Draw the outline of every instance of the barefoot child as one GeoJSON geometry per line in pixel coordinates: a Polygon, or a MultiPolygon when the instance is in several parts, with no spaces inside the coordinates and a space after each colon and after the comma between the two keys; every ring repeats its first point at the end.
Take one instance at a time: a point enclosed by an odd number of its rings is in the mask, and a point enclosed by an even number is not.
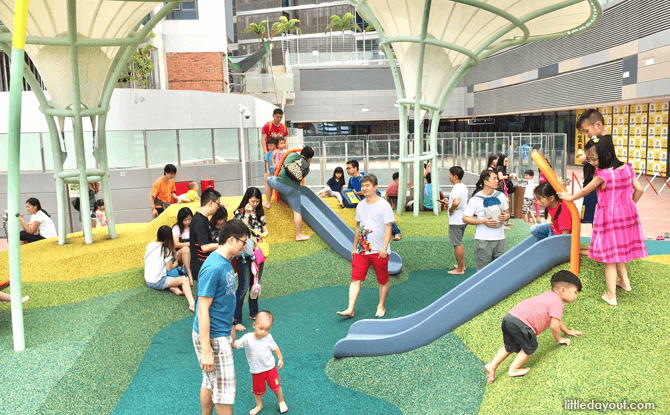
{"type": "Polygon", "coordinates": [[[596,189],[598,193],[598,206],[595,213],[592,238],[588,257],[605,264],[605,273],[607,292],[600,297],[611,306],[617,306],[616,289],[617,285],[626,291],[632,291],[625,264],[636,258],[643,258],[648,256],[636,205],[637,201],[642,197],[644,191],[641,185],[637,182],[635,172],[630,164],[624,163],[617,158],[611,135],[594,137],[585,144],[586,160],[595,167],[595,175],[590,184],[574,194],[560,193],[559,197],[566,201],[571,201],[584,197],[596,189]]]}
{"type": "Polygon", "coordinates": [[[496,369],[511,353],[518,353],[507,373],[511,377],[522,376],[528,373],[531,368],[522,368],[538,347],[537,336],[548,328],[551,328],[552,334],[559,344],[570,345],[570,339],[562,337],[561,333],[575,337],[584,333],[574,330],[568,330],[562,320],[564,303],[571,303],[576,299],[577,293],[581,291],[582,285],[578,277],[568,270],[562,270],[551,276],[551,289],[538,296],[527,299],[519,303],[506,314],[502,321],[502,327],[504,347],[499,350],[493,360],[485,366],[488,383],[494,383],[496,369]]]}
{"type": "Polygon", "coordinates": [[[257,406],[250,411],[250,415],[257,415],[263,409],[263,396],[266,391],[266,382],[275,394],[278,401],[280,414],[286,413],[288,408],[284,400],[277,369],[283,369],[283,358],[280,350],[270,334],[274,319],[273,314],[265,310],[259,312],[253,324],[254,332],[246,334],[232,344],[233,349],[244,349],[250,368],[253,380],[253,392],[257,406]],[[272,351],[277,355],[277,362],[276,366],[272,351]]]}
{"type": "Polygon", "coordinates": [[[287,151],[287,145],[285,137],[277,137],[277,144],[276,148],[273,152],[273,160],[275,169],[279,168],[279,164],[280,164],[282,159],[287,151]]]}
{"type": "MultiPolygon", "coordinates": [[[[532,212],[532,207],[535,199],[534,196],[535,183],[534,180],[534,171],[532,170],[525,171],[523,182],[526,182],[522,212],[524,216],[524,221],[529,225],[531,224],[532,212]]],[[[538,223],[534,220],[535,224],[538,223]]]]}
{"type": "Polygon", "coordinates": [[[178,263],[173,259],[174,252],[174,248],[172,231],[169,226],[164,225],[159,228],[157,234],[157,240],[153,241],[148,244],[144,258],[145,265],[144,272],[144,277],[146,282],[149,287],[160,291],[168,289],[175,294],[180,296],[185,295],[189,305],[189,310],[194,311],[195,303],[191,290],[188,277],[179,275],[178,263]]]}
{"type": "Polygon", "coordinates": [[[448,210],[449,216],[449,242],[454,248],[456,261],[457,263],[455,269],[447,273],[452,274],[461,275],[465,273],[464,255],[464,248],[462,242],[464,232],[467,226],[463,221],[463,214],[468,203],[468,191],[465,185],[461,181],[464,175],[464,170],[459,166],[454,166],[450,168],[449,180],[453,185],[449,198],[448,210]]]}
{"type": "Polygon", "coordinates": [[[267,146],[268,152],[267,152],[264,160],[265,166],[265,174],[264,178],[265,188],[266,201],[263,203],[263,207],[267,209],[271,209],[271,204],[272,190],[267,183],[267,178],[275,175],[275,169],[273,159],[274,154],[273,153],[277,146],[278,142],[276,138],[269,138],[267,141],[267,146]]]}
{"type": "Polygon", "coordinates": [[[386,314],[385,303],[389,290],[390,285],[388,269],[388,256],[390,252],[390,242],[392,235],[392,224],[396,221],[389,203],[377,194],[378,181],[376,176],[369,174],[360,179],[361,190],[365,199],[356,206],[356,228],[352,254],[352,280],[349,291],[349,304],[346,310],[337,312],[338,315],[353,318],[356,303],[361,287],[361,283],[365,280],[368,270],[372,264],[375,271],[379,285],[379,302],[375,316],[379,318],[386,314]]]}
{"type": "Polygon", "coordinates": [[[538,198],[538,202],[545,210],[545,220],[551,215],[551,222],[532,225],[529,232],[539,240],[544,239],[552,235],[569,234],[572,232],[572,220],[568,209],[564,202],[560,200],[557,193],[549,182],[544,182],[537,187],[534,192],[534,196],[538,198]]]}
{"type": "Polygon", "coordinates": [[[191,181],[188,185],[189,191],[179,196],[179,203],[189,203],[197,201],[200,201],[200,197],[198,195],[198,185],[195,181],[191,181]]]}

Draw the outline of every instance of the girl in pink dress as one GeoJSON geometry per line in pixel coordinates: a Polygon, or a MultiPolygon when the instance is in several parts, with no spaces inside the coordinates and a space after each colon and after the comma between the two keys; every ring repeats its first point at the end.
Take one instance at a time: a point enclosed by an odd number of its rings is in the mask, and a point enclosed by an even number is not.
{"type": "Polygon", "coordinates": [[[632,291],[625,264],[636,258],[643,258],[648,256],[636,204],[643,194],[643,187],[637,182],[635,173],[630,164],[624,163],[617,158],[611,136],[596,136],[585,144],[586,161],[595,167],[595,175],[591,183],[573,195],[566,193],[558,194],[563,200],[570,201],[584,197],[596,189],[598,197],[598,205],[596,209],[593,226],[593,234],[588,257],[605,264],[605,273],[607,292],[602,295],[603,300],[613,307],[617,305],[616,289],[617,285],[625,291],[632,291]]]}

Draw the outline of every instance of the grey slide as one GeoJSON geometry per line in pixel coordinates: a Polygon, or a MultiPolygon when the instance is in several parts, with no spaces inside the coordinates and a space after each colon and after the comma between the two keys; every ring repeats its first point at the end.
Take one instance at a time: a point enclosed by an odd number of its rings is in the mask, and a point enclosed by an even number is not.
{"type": "Polygon", "coordinates": [[[403,353],[428,344],[445,335],[525,286],[557,265],[570,261],[570,249],[571,235],[557,235],[538,241],[534,236],[530,236],[427,307],[410,315],[398,318],[382,320],[361,320],[351,325],[347,337],[338,341],[334,348],[334,357],[338,358],[352,356],[376,356],[403,353]]]}
{"type": "MultiPolygon", "coordinates": [[[[334,250],[345,259],[351,261],[351,253],[353,249],[354,231],[311,189],[303,185],[300,187],[301,197],[302,215],[304,222],[308,225],[334,250]]],[[[402,270],[402,259],[397,253],[391,252],[389,256],[389,275],[399,274],[402,270]]]]}

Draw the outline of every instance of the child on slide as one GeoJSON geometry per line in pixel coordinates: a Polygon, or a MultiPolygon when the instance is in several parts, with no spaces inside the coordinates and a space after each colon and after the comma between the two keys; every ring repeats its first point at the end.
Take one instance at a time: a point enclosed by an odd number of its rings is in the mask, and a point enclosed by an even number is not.
{"type": "Polygon", "coordinates": [[[559,198],[557,193],[548,181],[542,183],[535,189],[534,194],[540,204],[545,210],[545,219],[551,216],[551,222],[547,222],[534,225],[530,228],[530,233],[539,240],[541,240],[553,235],[568,234],[572,234],[572,220],[568,209],[564,202],[559,198]]]}
{"type": "Polygon", "coordinates": [[[339,200],[339,204],[342,208],[344,206],[342,198],[342,191],[345,185],[344,174],[342,167],[336,167],[334,171],[333,176],[326,182],[327,186],[318,192],[319,197],[335,197],[339,200]]]}

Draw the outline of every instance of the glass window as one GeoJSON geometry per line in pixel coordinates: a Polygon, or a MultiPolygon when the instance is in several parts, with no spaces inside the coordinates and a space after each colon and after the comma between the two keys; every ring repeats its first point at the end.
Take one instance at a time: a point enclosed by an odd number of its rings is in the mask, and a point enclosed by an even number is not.
{"type": "Polygon", "coordinates": [[[200,130],[179,130],[179,144],[181,159],[181,165],[198,164],[211,164],[213,161],[212,138],[212,130],[208,129],[202,129],[200,130]]]}
{"type": "Polygon", "coordinates": [[[255,128],[251,128],[247,129],[247,133],[249,146],[248,150],[250,161],[259,161],[264,159],[262,152],[264,152],[260,141],[261,137],[261,129],[255,128]]]}
{"type": "Polygon", "coordinates": [[[162,131],[146,131],[147,150],[148,162],[149,167],[161,167],[169,163],[174,165],[178,165],[177,135],[175,130],[164,130],[162,131]]]}
{"type": "MultiPolygon", "coordinates": [[[[42,171],[42,162],[40,138],[40,133],[25,133],[21,134],[20,143],[20,171],[42,171]]],[[[8,162],[6,151],[8,147],[9,134],[0,134],[0,148],[3,154],[0,158],[0,172],[7,172],[8,162]]]]}
{"type": "Polygon", "coordinates": [[[240,161],[239,143],[239,129],[214,129],[214,145],[216,160],[216,162],[240,161]]]}
{"type": "MultiPolygon", "coordinates": [[[[74,137],[72,132],[65,132],[65,149],[67,153],[67,157],[64,163],[64,170],[72,170],[76,169],[76,156],[74,142],[74,137]]],[[[92,132],[86,131],[84,133],[84,145],[87,168],[96,168],[96,161],[93,155],[93,139],[92,132]]],[[[54,163],[51,142],[51,137],[49,133],[44,133],[43,138],[45,169],[54,171],[54,163]]],[[[109,133],[107,134],[108,142],[108,153],[111,154],[109,142],[109,133]]],[[[63,146],[62,139],[58,140],[62,149],[63,146]]]]}
{"type": "Polygon", "coordinates": [[[107,147],[109,169],[118,168],[145,167],[146,162],[145,158],[144,137],[143,131],[109,131],[107,134],[107,147]]]}
{"type": "Polygon", "coordinates": [[[197,0],[192,1],[184,1],[179,5],[170,13],[166,17],[166,19],[171,20],[198,20],[198,15],[197,0]]]}

